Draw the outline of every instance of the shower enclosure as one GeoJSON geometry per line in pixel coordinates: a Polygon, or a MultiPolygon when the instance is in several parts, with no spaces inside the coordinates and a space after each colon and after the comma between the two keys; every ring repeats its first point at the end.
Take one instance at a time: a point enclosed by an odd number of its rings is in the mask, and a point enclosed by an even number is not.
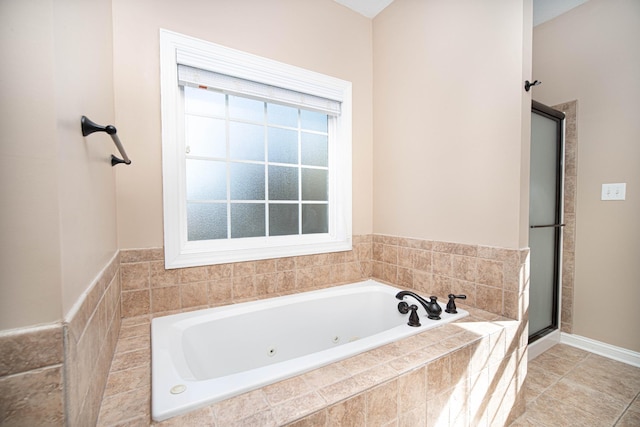
{"type": "Polygon", "coordinates": [[[561,254],[562,221],[563,181],[563,128],[564,114],[538,102],[532,101],[530,192],[529,225],[530,268],[529,335],[529,344],[558,329],[559,317],[561,254]]]}

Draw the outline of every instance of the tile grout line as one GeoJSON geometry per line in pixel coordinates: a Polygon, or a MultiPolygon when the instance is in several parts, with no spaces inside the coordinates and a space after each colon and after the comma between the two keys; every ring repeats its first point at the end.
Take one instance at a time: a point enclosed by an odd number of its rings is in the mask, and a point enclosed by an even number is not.
{"type": "MultiPolygon", "coordinates": [[[[594,356],[599,356],[593,353],[587,352],[586,356],[582,358],[578,361],[568,371],[562,375],[558,375],[559,378],[546,388],[533,399],[530,403],[534,403],[554,386],[569,375],[572,372],[584,363],[590,358],[594,356]]],[[[636,393],[636,394],[626,406],[622,412],[611,425],[612,427],[616,426],[625,415],[636,400],[640,398],[640,391],[636,393]]],[[[567,361],[572,361],[571,358],[564,357],[554,354],[549,356],[567,361]]],[[[572,405],[573,409],[579,410],[581,409],[572,405]]],[[[518,420],[522,418],[519,417],[518,420]]],[[[526,415],[526,409],[525,412],[526,415]]]]}
{"type": "MultiPolygon", "coordinates": [[[[562,375],[556,375],[559,377],[548,386],[543,389],[535,398],[526,404],[525,410],[523,414],[514,421],[514,422],[521,419],[524,419],[529,406],[530,405],[535,403],[553,387],[557,384],[582,362],[582,360],[566,372],[562,375]]],[[[549,355],[549,356],[560,359],[565,360],[571,360],[566,358],[555,355],[549,355]]]]}
{"type": "Polygon", "coordinates": [[[616,420],[612,426],[615,427],[625,415],[636,400],[640,398],[640,391],[639,391],[622,412],[616,420]]]}

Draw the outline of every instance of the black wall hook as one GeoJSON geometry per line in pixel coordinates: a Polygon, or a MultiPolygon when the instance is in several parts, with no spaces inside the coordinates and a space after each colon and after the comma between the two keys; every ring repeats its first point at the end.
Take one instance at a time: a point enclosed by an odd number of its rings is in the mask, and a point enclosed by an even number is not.
{"type": "Polygon", "coordinates": [[[528,92],[532,86],[536,86],[542,84],[542,82],[537,80],[530,82],[527,80],[526,80],[524,85],[525,91],[527,91],[528,92]]]}
{"type": "Polygon", "coordinates": [[[117,134],[116,128],[112,125],[102,126],[95,123],[85,116],[81,116],[81,127],[83,136],[87,136],[95,132],[105,132],[110,135],[114,143],[118,149],[123,159],[121,159],[113,155],[111,157],[111,162],[112,166],[122,163],[129,165],[131,161],[128,157],[117,134]]]}

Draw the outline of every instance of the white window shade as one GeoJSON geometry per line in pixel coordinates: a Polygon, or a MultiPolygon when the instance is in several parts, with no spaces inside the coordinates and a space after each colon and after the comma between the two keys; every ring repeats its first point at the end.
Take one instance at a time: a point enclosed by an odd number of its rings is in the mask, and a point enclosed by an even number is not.
{"type": "Polygon", "coordinates": [[[338,101],[279,87],[201,69],[178,63],[178,83],[185,86],[204,87],[219,90],[228,94],[244,96],[269,102],[274,102],[308,110],[319,111],[334,116],[339,116],[341,112],[341,103],[338,101]]]}

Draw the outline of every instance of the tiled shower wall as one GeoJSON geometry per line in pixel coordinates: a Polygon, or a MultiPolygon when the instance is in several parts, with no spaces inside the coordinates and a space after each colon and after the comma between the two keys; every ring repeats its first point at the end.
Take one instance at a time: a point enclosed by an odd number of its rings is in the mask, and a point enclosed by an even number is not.
{"type": "Polygon", "coordinates": [[[77,308],[66,322],[50,325],[0,333],[0,426],[90,426],[96,423],[104,386],[106,382],[120,327],[120,304],[119,259],[116,255],[93,283],[77,308]]]}
{"type": "Polygon", "coordinates": [[[377,235],[354,236],[353,251],[198,267],[164,270],[163,249],[121,250],[122,316],[129,317],[150,314],[154,316],[198,309],[304,291],[358,281],[372,277],[397,286],[413,289],[420,293],[437,296],[443,301],[451,293],[468,295],[465,304],[513,319],[521,319],[523,299],[522,274],[528,251],[515,250],[377,235]]]}
{"type": "Polygon", "coordinates": [[[572,333],[573,317],[573,303],[575,268],[575,252],[577,176],[578,163],[577,158],[578,145],[577,124],[577,102],[576,100],[553,106],[557,110],[565,113],[565,137],[564,176],[563,215],[565,226],[563,230],[562,275],[561,330],[566,333],[572,333]]]}

